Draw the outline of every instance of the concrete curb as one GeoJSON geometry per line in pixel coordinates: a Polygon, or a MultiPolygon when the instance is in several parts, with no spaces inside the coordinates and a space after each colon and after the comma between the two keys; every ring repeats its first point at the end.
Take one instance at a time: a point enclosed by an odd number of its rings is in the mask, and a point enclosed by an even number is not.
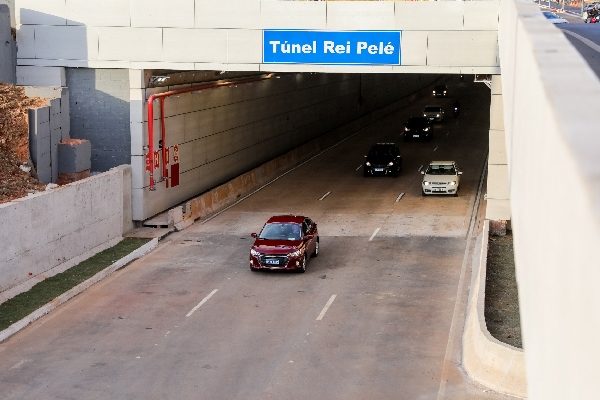
{"type": "Polygon", "coordinates": [[[493,337],[487,329],[484,315],[485,305],[485,290],[489,229],[489,221],[485,220],[484,226],[479,245],[479,252],[475,252],[473,263],[472,284],[467,313],[467,319],[463,336],[463,366],[470,377],[475,381],[498,392],[518,398],[527,398],[527,386],[525,362],[525,358],[523,350],[501,342],[493,337]]]}
{"type": "Polygon", "coordinates": [[[41,318],[72,298],[81,293],[96,283],[106,278],[116,271],[124,267],[131,262],[143,256],[156,248],[158,244],[158,238],[155,238],[109,266],[95,275],[54,299],[37,310],[0,332],[0,343],[2,343],[12,336],[26,327],[33,322],[41,318]]]}

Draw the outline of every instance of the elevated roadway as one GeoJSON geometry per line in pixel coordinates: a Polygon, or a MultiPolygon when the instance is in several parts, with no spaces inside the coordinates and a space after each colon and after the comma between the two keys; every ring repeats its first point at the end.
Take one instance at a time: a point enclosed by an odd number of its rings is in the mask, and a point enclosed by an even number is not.
{"type": "Polygon", "coordinates": [[[399,178],[364,178],[359,167],[369,146],[375,142],[399,142],[403,122],[427,104],[438,102],[429,97],[418,99],[413,106],[371,124],[218,216],[170,237],[158,250],[75,299],[47,318],[40,321],[0,346],[0,382],[4,399],[42,398],[237,399],[495,399],[502,398],[471,384],[459,369],[461,333],[469,278],[467,234],[473,220],[476,196],[487,154],[489,90],[486,86],[452,80],[448,88],[464,105],[460,117],[437,127],[433,142],[401,144],[405,167],[399,178]],[[303,213],[318,222],[321,236],[321,256],[311,260],[306,274],[251,273],[247,266],[251,232],[258,231],[268,216],[280,213],[303,213]],[[456,159],[464,172],[459,197],[421,197],[419,168],[433,159],[456,159]]]}

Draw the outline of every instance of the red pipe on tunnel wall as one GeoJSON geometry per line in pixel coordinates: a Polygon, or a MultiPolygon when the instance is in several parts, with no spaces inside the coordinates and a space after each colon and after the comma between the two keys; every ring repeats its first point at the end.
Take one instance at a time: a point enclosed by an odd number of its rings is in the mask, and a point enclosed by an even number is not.
{"type": "Polygon", "coordinates": [[[148,152],[146,156],[146,169],[149,173],[150,179],[150,190],[154,192],[155,188],[154,170],[157,160],[162,166],[162,177],[168,179],[167,163],[165,161],[167,153],[165,121],[164,105],[166,98],[176,95],[204,90],[262,81],[272,78],[276,75],[271,73],[255,77],[242,78],[224,81],[215,81],[180,89],[171,90],[166,92],[151,95],[147,101],[148,131],[148,152]],[[160,161],[154,158],[154,103],[157,98],[160,102],[161,138],[161,154],[160,161]]]}

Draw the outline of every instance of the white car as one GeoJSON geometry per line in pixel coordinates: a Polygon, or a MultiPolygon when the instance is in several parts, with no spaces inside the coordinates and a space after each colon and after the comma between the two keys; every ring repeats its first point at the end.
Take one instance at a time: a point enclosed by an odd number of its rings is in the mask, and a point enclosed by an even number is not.
{"type": "Polygon", "coordinates": [[[425,170],[421,171],[423,175],[422,188],[422,195],[443,194],[457,196],[460,182],[460,177],[463,171],[459,171],[454,161],[432,161],[425,170]]]}

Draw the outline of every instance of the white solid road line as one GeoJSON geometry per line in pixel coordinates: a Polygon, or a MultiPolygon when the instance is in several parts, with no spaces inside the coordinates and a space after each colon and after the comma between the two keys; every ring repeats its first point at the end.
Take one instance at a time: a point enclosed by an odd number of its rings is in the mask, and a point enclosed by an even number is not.
{"type": "Polygon", "coordinates": [[[331,194],[331,191],[330,191],[326,193],[318,200],[321,201],[325,199],[325,198],[331,194]]]}
{"type": "Polygon", "coordinates": [[[217,292],[218,292],[218,289],[214,289],[212,292],[203,299],[191,310],[186,314],[186,317],[189,317],[198,309],[204,304],[217,292]]]}
{"type": "Polygon", "coordinates": [[[362,164],[358,166],[355,170],[356,171],[360,170],[360,169],[362,166],[362,164]]]}
{"type": "Polygon", "coordinates": [[[599,45],[588,39],[578,34],[568,30],[562,28],[562,32],[571,36],[577,39],[590,48],[595,51],[600,53],[600,45],[599,45]]]}
{"type": "Polygon", "coordinates": [[[400,201],[404,195],[405,193],[403,192],[401,193],[400,193],[398,197],[397,197],[395,201],[396,203],[400,201]]]}
{"type": "Polygon", "coordinates": [[[417,171],[420,172],[421,172],[422,168],[423,170],[423,165],[420,165],[417,171]]]}
{"type": "Polygon", "coordinates": [[[369,239],[369,242],[372,241],[377,234],[380,230],[382,228],[378,227],[373,233],[369,239]]]}
{"type": "Polygon", "coordinates": [[[334,301],[337,296],[336,294],[333,294],[323,308],[321,312],[316,319],[318,321],[322,320],[324,317],[326,313],[334,301]]]}

